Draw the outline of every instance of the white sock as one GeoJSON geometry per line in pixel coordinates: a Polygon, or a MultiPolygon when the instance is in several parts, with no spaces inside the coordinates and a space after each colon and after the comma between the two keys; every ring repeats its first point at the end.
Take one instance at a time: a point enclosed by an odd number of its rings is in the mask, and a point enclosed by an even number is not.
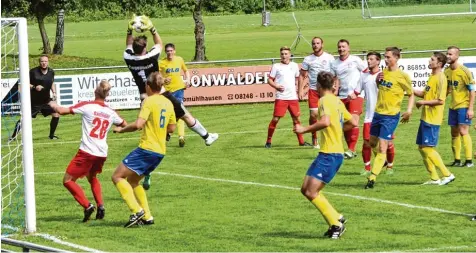
{"type": "Polygon", "coordinates": [[[189,127],[190,129],[199,135],[203,138],[207,138],[208,137],[208,133],[207,131],[199,121],[198,119],[195,119],[195,124],[191,127],[189,127]]]}

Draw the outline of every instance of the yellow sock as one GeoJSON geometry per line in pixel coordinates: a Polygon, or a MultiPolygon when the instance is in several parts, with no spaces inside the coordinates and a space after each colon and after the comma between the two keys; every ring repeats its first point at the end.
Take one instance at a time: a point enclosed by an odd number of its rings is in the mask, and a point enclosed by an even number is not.
{"type": "Polygon", "coordinates": [[[147,220],[151,219],[152,217],[149,207],[147,197],[144,189],[142,185],[138,185],[137,187],[133,188],[134,193],[135,197],[138,201],[139,205],[141,206],[145,213],[144,219],[147,220]]]}
{"type": "Polygon", "coordinates": [[[468,134],[462,136],[463,141],[463,145],[465,149],[465,152],[466,160],[472,160],[472,143],[471,136],[468,134]]]}
{"type": "Polygon", "coordinates": [[[386,153],[377,153],[374,159],[374,160],[371,172],[372,173],[369,178],[369,180],[376,180],[376,178],[380,173],[385,163],[386,159],[386,153]]]}
{"type": "Polygon", "coordinates": [[[433,181],[439,180],[439,176],[437,172],[436,171],[435,165],[430,161],[424,149],[419,149],[421,155],[423,159],[424,164],[427,170],[430,174],[431,180],[435,180],[433,181]]]}
{"type": "Polygon", "coordinates": [[[461,151],[461,142],[460,135],[456,136],[458,137],[452,137],[452,149],[454,156],[455,160],[459,160],[461,159],[460,155],[461,151]]]}
{"type": "Polygon", "coordinates": [[[318,193],[317,197],[311,201],[314,206],[319,210],[327,222],[330,227],[332,225],[341,226],[341,223],[338,221],[340,217],[340,215],[333,207],[324,196],[322,193],[318,193]]]}
{"type": "Polygon", "coordinates": [[[438,168],[444,177],[446,177],[450,175],[451,174],[449,170],[447,169],[442,160],[441,157],[437,151],[432,147],[424,147],[423,149],[427,155],[428,159],[438,168]]]}
{"type": "Polygon", "coordinates": [[[116,187],[118,190],[120,194],[128,206],[132,213],[136,213],[140,211],[141,211],[141,207],[137,201],[134,195],[134,193],[131,185],[125,179],[121,179],[120,181],[116,183],[116,187]]]}
{"type": "Polygon", "coordinates": [[[185,125],[183,120],[179,119],[177,123],[178,135],[183,137],[185,134],[185,125]]]}

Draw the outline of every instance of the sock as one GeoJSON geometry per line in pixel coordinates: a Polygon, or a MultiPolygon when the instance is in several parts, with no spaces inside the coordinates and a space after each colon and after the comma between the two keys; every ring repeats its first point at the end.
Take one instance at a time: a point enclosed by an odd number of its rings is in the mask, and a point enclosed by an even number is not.
{"type": "Polygon", "coordinates": [[[83,190],[76,182],[72,181],[69,181],[63,184],[69,191],[80,205],[84,208],[86,208],[88,207],[90,203],[86,196],[85,195],[83,190]]]}
{"type": "Polygon", "coordinates": [[[338,221],[340,217],[340,215],[322,194],[323,193],[318,193],[317,197],[311,201],[314,206],[319,210],[327,222],[329,226],[335,225],[337,226],[341,226],[342,224],[338,221]]]}
{"type": "Polygon", "coordinates": [[[358,140],[359,134],[359,128],[357,127],[355,127],[348,131],[349,132],[350,132],[349,140],[348,145],[349,149],[354,152],[355,152],[355,148],[358,140]]]}
{"type": "Polygon", "coordinates": [[[371,153],[371,147],[369,146],[363,145],[362,150],[362,156],[364,164],[365,164],[366,170],[369,170],[370,172],[371,153]]]}
{"type": "Polygon", "coordinates": [[[348,149],[352,149],[350,148],[351,144],[351,140],[352,132],[353,129],[351,129],[344,132],[344,134],[345,140],[348,147],[348,149]]]}
{"type": "Polygon", "coordinates": [[[134,214],[140,211],[141,211],[141,207],[135,197],[134,194],[132,187],[127,181],[126,179],[121,179],[120,181],[116,183],[116,187],[118,190],[121,196],[124,200],[131,211],[134,214]]]}
{"type": "Polygon", "coordinates": [[[471,160],[472,160],[472,143],[471,136],[468,134],[462,136],[463,144],[463,145],[465,149],[465,155],[466,161],[471,160]]]}
{"type": "Polygon", "coordinates": [[[147,220],[151,219],[152,217],[149,207],[147,198],[146,193],[142,185],[139,185],[133,189],[134,193],[135,196],[138,201],[139,205],[141,206],[145,213],[144,219],[147,220]]]}
{"type": "Polygon", "coordinates": [[[96,177],[93,177],[89,182],[91,186],[91,189],[93,193],[94,198],[97,204],[97,206],[101,206],[104,205],[103,198],[102,199],[101,185],[99,181],[96,177]]]}
{"type": "Polygon", "coordinates": [[[59,122],[59,117],[52,117],[51,121],[50,122],[50,132],[49,136],[51,137],[55,135],[54,134],[59,122]]]}
{"type": "Polygon", "coordinates": [[[444,177],[447,177],[451,175],[450,171],[448,170],[444,164],[442,159],[438,152],[432,147],[425,147],[423,148],[426,153],[428,158],[440,171],[444,177]]]}
{"type": "Polygon", "coordinates": [[[456,136],[458,137],[452,137],[452,149],[455,160],[460,160],[461,158],[460,154],[461,152],[461,142],[460,135],[456,136]]]}
{"type": "Polygon", "coordinates": [[[14,131],[11,137],[12,139],[16,137],[19,132],[21,128],[21,122],[19,119],[16,123],[14,131]]]}
{"type": "Polygon", "coordinates": [[[178,136],[180,137],[184,137],[185,133],[185,124],[183,120],[179,119],[177,122],[178,136]]]}
{"type": "Polygon", "coordinates": [[[376,180],[376,178],[380,173],[385,163],[386,159],[386,153],[377,153],[376,158],[375,156],[374,161],[371,172],[372,173],[369,178],[369,180],[376,180]]]}
{"type": "Polygon", "coordinates": [[[265,142],[270,143],[271,143],[273,134],[274,134],[275,129],[278,122],[273,120],[271,120],[268,127],[268,134],[267,141],[265,142]]]}
{"type": "MultiPolygon", "coordinates": [[[[314,146],[318,144],[317,137],[317,132],[313,132],[311,133],[312,135],[312,143],[314,146]]],[[[312,125],[318,121],[315,119],[310,118],[309,121],[309,125],[312,125]]]]}
{"type": "Polygon", "coordinates": [[[193,126],[189,127],[191,130],[200,135],[203,139],[207,139],[208,137],[208,133],[207,131],[199,121],[198,119],[195,119],[195,124],[193,126]]]}
{"type": "Polygon", "coordinates": [[[435,166],[429,159],[425,149],[419,149],[419,151],[423,159],[424,164],[427,170],[430,174],[430,178],[435,181],[440,179],[439,178],[438,173],[437,174],[435,166]]]}
{"type": "MultiPolygon", "coordinates": [[[[304,145],[305,142],[302,134],[296,134],[298,139],[299,145],[304,145]]],[[[299,124],[301,123],[297,120],[298,121],[293,122],[293,123],[294,128],[297,124],[299,124]]]]}
{"type": "Polygon", "coordinates": [[[386,156],[386,160],[388,164],[393,164],[395,155],[395,147],[393,143],[394,142],[390,142],[388,146],[386,156]]]}

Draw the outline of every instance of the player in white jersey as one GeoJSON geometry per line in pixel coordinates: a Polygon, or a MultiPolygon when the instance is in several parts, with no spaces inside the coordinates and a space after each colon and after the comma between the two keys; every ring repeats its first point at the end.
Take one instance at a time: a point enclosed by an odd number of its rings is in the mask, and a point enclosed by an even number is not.
{"type": "Polygon", "coordinates": [[[85,195],[83,189],[76,182],[77,179],[86,176],[91,186],[92,192],[98,207],[96,219],[103,219],[105,214],[104,204],[102,196],[100,183],[96,175],[102,172],[103,165],[107,158],[108,146],[106,141],[108,132],[112,125],[123,126],[128,125],[114,110],[105,105],[105,98],[108,96],[111,86],[106,80],[102,80],[95,90],[95,100],[90,102],[81,102],[69,108],[59,106],[54,102],[50,102],[50,106],[58,113],[63,115],[68,114],[82,114],[82,135],[80,147],[76,155],[67,167],[63,180],[63,184],[70,192],[76,200],[84,209],[84,215],[83,222],[88,221],[95,210],[95,206],[91,204],[85,195]]]}
{"type": "MultiPolygon", "coordinates": [[[[299,120],[300,112],[298,97],[296,91],[296,82],[299,75],[299,69],[298,64],[291,62],[291,52],[289,47],[281,47],[280,52],[281,62],[279,63],[273,64],[269,78],[268,84],[276,90],[276,99],[275,101],[273,117],[268,126],[268,134],[265,148],[271,148],[272,138],[276,127],[281,117],[285,116],[287,110],[289,110],[293,121],[293,125],[301,124],[299,120]]],[[[298,140],[300,146],[311,145],[304,142],[302,134],[297,134],[298,140]]]]}
{"type": "MultiPolygon", "coordinates": [[[[313,53],[310,55],[305,57],[301,66],[298,87],[299,99],[303,100],[305,96],[304,93],[304,82],[307,77],[309,83],[308,98],[308,103],[310,111],[309,125],[313,125],[317,121],[319,102],[320,97],[318,92],[317,81],[317,75],[323,71],[330,72],[330,63],[336,59],[330,54],[323,51],[323,45],[324,43],[322,38],[318,37],[314,37],[312,40],[312,45],[313,53]]],[[[312,143],[315,148],[320,148],[318,143],[317,136],[316,132],[312,132],[312,143]]]]}
{"type": "MultiPolygon", "coordinates": [[[[369,175],[371,170],[371,154],[372,152],[370,144],[370,131],[371,123],[375,112],[376,102],[377,104],[378,88],[376,82],[376,78],[381,71],[379,65],[381,61],[381,54],[375,51],[367,53],[367,62],[368,68],[362,72],[360,84],[355,91],[360,94],[362,91],[365,95],[365,107],[366,105],[365,113],[363,131],[363,137],[362,156],[365,167],[361,174],[362,175],[369,175]]],[[[394,171],[392,170],[395,151],[394,148],[393,141],[390,141],[387,151],[387,174],[390,174],[394,171]]]]}
{"type": "MultiPolygon", "coordinates": [[[[355,92],[360,83],[360,77],[361,73],[366,67],[364,62],[358,57],[350,54],[350,44],[348,40],[342,39],[337,42],[339,57],[331,63],[331,73],[333,73],[336,78],[336,84],[338,92],[338,96],[345,105],[347,110],[351,113],[354,119],[359,120],[363,107],[363,94],[359,94],[355,92]]],[[[358,141],[359,131],[358,127],[349,130],[344,133],[345,139],[349,150],[344,153],[345,158],[350,159],[356,156],[355,147],[358,141]]]]}

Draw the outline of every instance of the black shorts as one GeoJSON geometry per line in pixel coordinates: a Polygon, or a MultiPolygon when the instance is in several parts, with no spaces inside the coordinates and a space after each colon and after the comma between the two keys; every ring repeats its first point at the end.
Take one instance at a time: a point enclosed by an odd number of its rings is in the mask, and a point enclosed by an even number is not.
{"type": "Polygon", "coordinates": [[[168,91],[161,94],[163,95],[172,102],[174,109],[175,114],[177,119],[179,119],[181,118],[188,112],[183,104],[169,92],[168,91]]]}
{"type": "Polygon", "coordinates": [[[46,117],[54,113],[55,113],[54,109],[50,106],[47,104],[42,104],[36,105],[32,104],[31,107],[31,114],[32,118],[36,118],[37,114],[41,113],[44,117],[46,117]]]}

